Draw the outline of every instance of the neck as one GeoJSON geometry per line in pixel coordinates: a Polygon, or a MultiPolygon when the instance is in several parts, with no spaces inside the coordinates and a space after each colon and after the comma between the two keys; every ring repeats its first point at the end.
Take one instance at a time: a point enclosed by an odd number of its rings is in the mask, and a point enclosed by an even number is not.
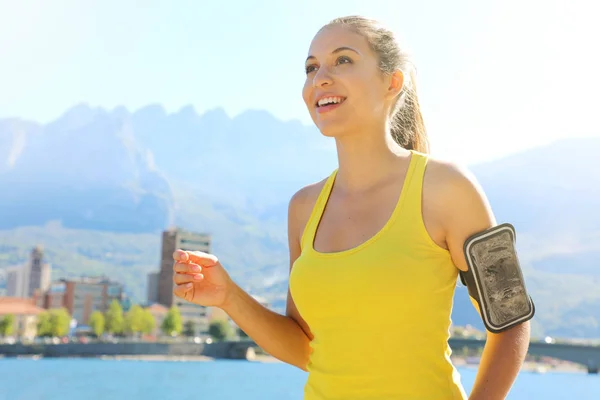
{"type": "Polygon", "coordinates": [[[336,143],[339,167],[335,185],[347,192],[361,192],[369,189],[381,182],[386,180],[398,171],[398,166],[410,153],[397,144],[384,128],[372,134],[358,134],[337,138],[336,143]]]}

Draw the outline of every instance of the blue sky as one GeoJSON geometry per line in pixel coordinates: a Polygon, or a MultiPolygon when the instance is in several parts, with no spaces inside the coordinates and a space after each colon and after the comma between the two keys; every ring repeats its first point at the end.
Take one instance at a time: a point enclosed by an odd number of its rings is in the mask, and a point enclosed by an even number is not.
{"type": "Polygon", "coordinates": [[[233,116],[247,109],[265,109],[282,120],[295,119],[312,124],[300,96],[304,79],[303,62],[312,38],[321,25],[338,15],[361,14],[379,19],[395,30],[414,55],[418,70],[418,87],[435,154],[470,162],[490,159],[567,136],[600,136],[600,126],[596,118],[600,88],[600,57],[596,50],[600,29],[594,15],[599,15],[600,8],[585,0],[425,1],[336,1],[308,2],[286,1],[158,1],[0,0],[0,118],[16,116],[41,122],[49,122],[80,101],[110,109],[122,104],[132,111],[151,103],[160,103],[171,112],[191,103],[199,113],[220,106],[233,116]]]}

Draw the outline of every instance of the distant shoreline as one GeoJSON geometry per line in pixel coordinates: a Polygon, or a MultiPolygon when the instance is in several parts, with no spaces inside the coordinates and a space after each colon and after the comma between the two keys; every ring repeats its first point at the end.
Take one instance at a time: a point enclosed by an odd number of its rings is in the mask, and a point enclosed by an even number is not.
{"type": "MultiPolygon", "coordinates": [[[[41,355],[32,354],[34,355],[24,355],[10,356],[0,355],[0,359],[30,359],[37,360],[46,358],[47,359],[79,359],[102,360],[121,361],[119,360],[153,362],[151,361],[160,362],[203,362],[220,361],[224,359],[200,355],[155,355],[151,354],[145,355],[106,355],[84,356],[45,357],[41,355]]],[[[278,363],[281,361],[271,356],[265,355],[257,355],[252,359],[245,362],[278,363]]]]}
{"type": "MultiPolygon", "coordinates": [[[[90,359],[116,361],[164,362],[207,362],[216,361],[221,359],[205,356],[198,355],[192,356],[166,355],[99,355],[91,357],[79,357],[73,356],[60,358],[81,359],[90,359]]],[[[536,373],[556,372],[563,373],[587,373],[586,369],[582,366],[573,363],[563,362],[553,365],[546,363],[530,362],[528,361],[523,364],[521,371],[536,373]]],[[[458,368],[476,369],[480,366],[478,363],[468,362],[466,358],[462,357],[452,357],[453,365],[458,368]]],[[[245,362],[266,363],[283,363],[274,357],[267,355],[257,355],[252,359],[245,362]]],[[[0,359],[4,358],[33,359],[40,359],[46,358],[38,355],[23,355],[15,357],[5,357],[0,355],[0,359]]]]}
{"type": "MultiPolygon", "coordinates": [[[[583,373],[587,374],[587,370],[584,366],[574,363],[559,361],[555,364],[551,364],[542,362],[525,361],[521,369],[523,371],[537,373],[555,372],[566,373],[583,373]]],[[[479,363],[469,363],[465,357],[453,356],[452,361],[454,366],[463,368],[476,369],[479,367],[479,363]]]]}

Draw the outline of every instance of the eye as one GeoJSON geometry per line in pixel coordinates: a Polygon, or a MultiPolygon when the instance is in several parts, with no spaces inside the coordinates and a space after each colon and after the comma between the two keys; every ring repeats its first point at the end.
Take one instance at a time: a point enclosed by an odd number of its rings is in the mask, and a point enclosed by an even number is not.
{"type": "Polygon", "coordinates": [[[336,60],[336,64],[343,64],[347,63],[351,64],[352,62],[352,61],[349,57],[345,56],[341,56],[336,60]]]}
{"type": "Polygon", "coordinates": [[[305,67],[305,71],[307,75],[308,74],[316,70],[316,66],[314,65],[309,65],[305,67]]]}

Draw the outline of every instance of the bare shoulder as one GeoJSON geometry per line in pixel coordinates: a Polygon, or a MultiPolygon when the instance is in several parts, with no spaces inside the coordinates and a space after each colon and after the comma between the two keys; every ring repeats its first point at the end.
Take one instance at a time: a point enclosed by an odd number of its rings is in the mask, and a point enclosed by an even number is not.
{"type": "Polygon", "coordinates": [[[318,197],[324,186],[328,178],[325,178],[320,181],[306,186],[297,191],[290,199],[288,209],[288,229],[290,236],[293,236],[297,240],[299,240],[311,214],[318,197]]]}
{"type": "Polygon", "coordinates": [[[434,183],[436,183],[439,188],[445,190],[454,185],[465,185],[478,186],[477,180],[471,171],[466,165],[458,163],[457,162],[431,156],[428,156],[426,175],[426,179],[430,180],[434,183]]]}
{"type": "Polygon", "coordinates": [[[451,161],[434,157],[429,157],[427,167],[425,174],[424,182],[432,198],[438,199],[439,202],[445,204],[468,201],[483,201],[488,203],[483,189],[474,174],[466,165],[451,161]]]}
{"type": "Polygon", "coordinates": [[[326,182],[327,178],[326,178],[318,182],[305,186],[296,192],[291,198],[289,204],[289,209],[291,213],[296,214],[303,214],[310,213],[316,202],[316,201],[326,182]]]}
{"type": "Polygon", "coordinates": [[[430,157],[425,174],[423,188],[423,201],[425,210],[430,210],[430,214],[435,221],[435,225],[443,232],[444,240],[451,253],[457,267],[462,270],[466,270],[466,264],[462,255],[462,247],[465,240],[473,234],[487,229],[496,224],[495,218],[484,190],[471,170],[464,165],[451,161],[430,157]]]}
{"type": "Polygon", "coordinates": [[[308,208],[312,209],[320,193],[326,182],[327,178],[326,178],[318,182],[313,183],[303,187],[294,194],[291,198],[289,204],[290,209],[296,212],[300,212],[308,208]]]}

